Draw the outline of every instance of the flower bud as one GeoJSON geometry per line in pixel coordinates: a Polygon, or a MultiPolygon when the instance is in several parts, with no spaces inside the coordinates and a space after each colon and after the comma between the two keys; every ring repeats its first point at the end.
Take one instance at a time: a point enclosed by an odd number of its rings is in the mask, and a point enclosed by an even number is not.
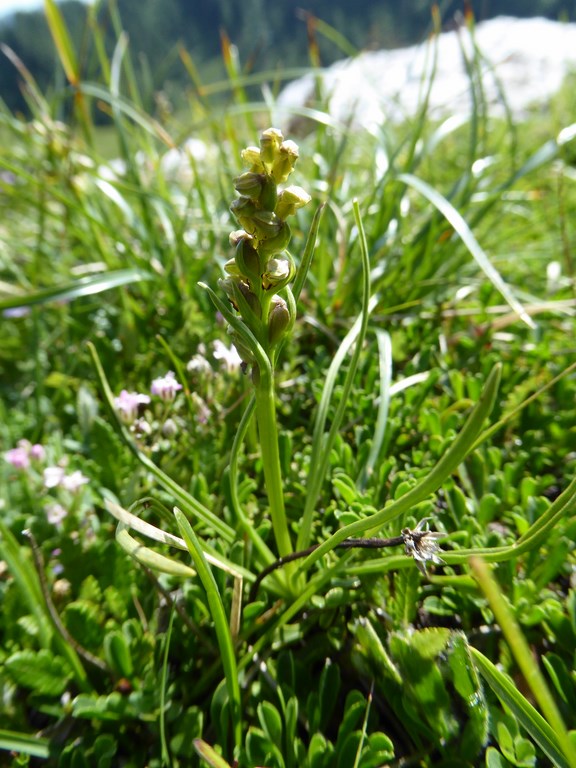
{"type": "Polygon", "coordinates": [[[254,203],[249,197],[241,196],[232,202],[230,206],[230,210],[237,219],[242,227],[249,233],[253,233],[254,229],[252,218],[257,209],[254,203]]]}
{"type": "Polygon", "coordinates": [[[245,164],[251,166],[249,171],[256,173],[261,173],[265,172],[265,167],[262,161],[260,149],[254,146],[250,146],[241,151],[241,158],[245,164]]]}
{"type": "Polygon", "coordinates": [[[267,262],[265,271],[262,275],[262,289],[267,290],[273,288],[278,291],[287,284],[292,278],[295,270],[293,262],[290,258],[273,258],[267,262]]]}
{"type": "Polygon", "coordinates": [[[224,265],[224,269],[227,274],[233,277],[240,277],[243,273],[239,268],[235,259],[231,257],[224,265]]]}
{"type": "Polygon", "coordinates": [[[290,241],[291,235],[291,231],[289,225],[285,222],[279,221],[280,226],[275,235],[259,241],[258,248],[260,256],[266,256],[276,254],[286,249],[290,241]]]}
{"type": "Polygon", "coordinates": [[[278,197],[275,213],[280,219],[285,220],[289,215],[293,215],[296,210],[306,205],[311,200],[311,196],[302,188],[298,186],[292,185],[283,190],[278,197]]]}
{"type": "Polygon", "coordinates": [[[273,163],[272,171],[272,175],[276,183],[284,183],[293,170],[296,162],[299,156],[299,152],[297,144],[291,140],[286,140],[279,146],[278,151],[273,163]]]}
{"type": "Polygon", "coordinates": [[[236,190],[240,195],[247,197],[255,201],[260,198],[265,182],[267,177],[264,174],[251,172],[245,172],[235,178],[233,182],[236,190]]]}
{"type": "Polygon", "coordinates": [[[278,197],[277,190],[277,184],[271,176],[266,175],[261,194],[258,203],[260,208],[266,211],[274,211],[276,206],[278,197]]]}
{"type": "Polygon", "coordinates": [[[218,285],[225,293],[233,307],[237,312],[239,309],[236,296],[235,288],[235,284],[238,278],[232,277],[228,277],[226,278],[222,278],[218,280],[218,285]]]}
{"type": "MultiPolygon", "coordinates": [[[[260,320],[262,316],[262,310],[259,299],[252,291],[247,283],[243,281],[238,281],[236,285],[237,289],[244,299],[249,310],[260,320]]],[[[241,314],[244,315],[244,313],[241,306],[241,314]]],[[[246,317],[244,317],[245,321],[246,317]]]]}
{"type": "Polygon", "coordinates": [[[235,258],[233,260],[240,274],[250,279],[258,279],[260,272],[260,261],[258,253],[253,245],[253,238],[245,232],[244,236],[237,241],[235,258]]]}
{"type": "Polygon", "coordinates": [[[181,384],[176,379],[175,375],[171,370],[164,376],[158,377],[152,381],[151,388],[151,393],[158,396],[166,402],[171,402],[175,399],[177,392],[183,388],[181,384]]]}
{"type": "Polygon", "coordinates": [[[272,211],[256,211],[251,218],[251,221],[255,236],[258,241],[274,237],[281,231],[283,224],[272,211]]]}
{"type": "Polygon", "coordinates": [[[274,162],[279,148],[283,140],[283,136],[280,130],[273,128],[269,128],[261,134],[260,142],[261,158],[263,162],[269,164],[274,162]]]}
{"type": "Polygon", "coordinates": [[[275,296],[270,310],[268,324],[268,337],[271,345],[277,344],[283,337],[292,325],[293,318],[292,318],[286,301],[279,296],[275,296]]]}
{"type": "Polygon", "coordinates": [[[243,365],[249,364],[255,361],[254,354],[234,330],[230,325],[226,331],[230,334],[232,341],[242,361],[243,365]]]}
{"type": "Polygon", "coordinates": [[[168,418],[163,424],[161,430],[163,436],[167,438],[171,438],[175,437],[178,432],[178,427],[176,423],[172,418],[168,418]]]}
{"type": "Polygon", "coordinates": [[[256,316],[259,320],[262,315],[262,309],[258,298],[255,293],[251,290],[249,283],[245,280],[235,276],[231,276],[218,281],[218,285],[226,294],[234,309],[242,315],[245,320],[249,320],[249,314],[256,316]]]}
{"type": "Polygon", "coordinates": [[[230,245],[235,246],[244,238],[246,237],[250,238],[251,237],[244,229],[241,229],[232,231],[229,235],[229,239],[230,245]]]}

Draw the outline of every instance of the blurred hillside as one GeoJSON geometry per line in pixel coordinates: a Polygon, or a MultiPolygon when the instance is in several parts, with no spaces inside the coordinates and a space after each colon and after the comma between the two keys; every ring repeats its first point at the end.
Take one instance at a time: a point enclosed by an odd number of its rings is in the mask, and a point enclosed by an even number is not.
{"type": "MultiPolygon", "coordinates": [[[[398,47],[419,41],[430,30],[432,3],[428,0],[411,0],[407,3],[339,0],[276,0],[275,4],[260,0],[161,0],[112,0],[100,3],[91,9],[76,0],[66,0],[60,7],[75,42],[85,79],[100,79],[97,51],[92,43],[94,24],[103,30],[109,55],[114,49],[121,29],[126,31],[138,79],[152,102],[144,106],[153,110],[153,94],[163,88],[173,103],[190,83],[190,77],[182,62],[181,51],[185,49],[205,81],[223,76],[221,41],[223,34],[236,46],[243,69],[248,72],[307,66],[313,61],[326,65],[356,50],[398,47]]],[[[16,13],[0,25],[0,43],[16,53],[44,92],[65,88],[43,12],[16,13]]],[[[472,0],[465,5],[461,0],[448,0],[439,4],[444,26],[449,28],[457,14],[471,6],[477,21],[503,14],[525,16],[543,15],[555,19],[576,20],[576,0],[472,0]]],[[[22,78],[12,62],[3,52],[0,56],[0,97],[9,109],[26,111],[26,102],[22,90],[22,78]]]]}

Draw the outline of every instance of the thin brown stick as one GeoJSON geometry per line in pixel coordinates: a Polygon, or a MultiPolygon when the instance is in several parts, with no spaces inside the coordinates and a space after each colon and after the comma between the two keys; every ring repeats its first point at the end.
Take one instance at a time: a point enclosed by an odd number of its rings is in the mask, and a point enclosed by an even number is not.
{"type": "MultiPolygon", "coordinates": [[[[286,564],[305,557],[315,551],[321,544],[315,544],[303,550],[297,551],[279,558],[260,572],[252,585],[249,596],[248,602],[253,602],[256,598],[259,587],[264,578],[279,568],[286,564]]],[[[373,538],[353,538],[347,539],[337,545],[337,548],[345,549],[356,548],[383,548],[397,546],[404,544],[406,539],[402,536],[383,539],[373,538]]]]}
{"type": "Polygon", "coordinates": [[[104,662],[89,651],[81,646],[70,634],[64,625],[52,600],[46,580],[44,568],[45,568],[44,560],[40,549],[31,531],[27,530],[24,533],[30,541],[32,550],[35,568],[38,575],[41,589],[47,609],[55,627],[58,632],[62,637],[76,652],[80,656],[87,662],[110,675],[113,673],[104,662]]]}

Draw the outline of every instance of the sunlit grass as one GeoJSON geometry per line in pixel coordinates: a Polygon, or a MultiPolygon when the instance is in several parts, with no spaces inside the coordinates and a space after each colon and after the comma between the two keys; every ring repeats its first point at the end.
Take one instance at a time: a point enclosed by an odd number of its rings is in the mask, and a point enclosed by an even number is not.
{"type": "Polygon", "coordinates": [[[555,139],[572,119],[569,89],[544,113],[516,125],[474,115],[456,128],[419,118],[371,134],[335,123],[327,101],[318,101],[303,115],[283,115],[279,127],[301,147],[295,174],[314,199],[294,217],[290,249],[297,265],[298,319],[277,360],[275,401],[286,520],[286,536],[298,550],[290,568],[278,560],[251,398],[254,383],[230,354],[227,327],[199,283],[214,289],[230,256],[232,178],[242,171],[240,152],[277,118],[270,73],[246,79],[231,51],[226,59],[228,79],[214,87],[215,101],[194,82],[186,111],[148,116],[138,105],[126,50],[120,46],[103,82],[78,84],[86,104],[60,123],[58,106],[30,88],[31,120],[0,112],[0,185],[0,439],[2,450],[21,449],[0,462],[2,601],[0,675],[5,711],[0,747],[31,756],[53,750],[55,765],[70,766],[79,743],[87,765],[194,765],[199,751],[210,765],[265,765],[269,768],[375,766],[406,758],[424,765],[537,765],[542,752],[573,766],[565,735],[555,743],[559,722],[575,728],[576,690],[571,674],[576,635],[571,574],[574,566],[576,437],[573,142],[560,147],[555,139]],[[545,682],[562,718],[546,721],[508,679],[519,671],[467,562],[474,552],[497,564],[497,582],[531,648],[548,674],[545,682]],[[349,536],[397,537],[426,518],[442,533],[443,566],[432,560],[425,579],[402,549],[338,548],[349,536]],[[172,369],[182,388],[172,402],[150,394],[151,381],[172,369]],[[123,389],[143,395],[137,422],[124,420],[115,400],[123,389]],[[111,124],[93,126],[90,109],[107,110],[111,124]],[[58,619],[75,643],[67,652],[58,619]]]}

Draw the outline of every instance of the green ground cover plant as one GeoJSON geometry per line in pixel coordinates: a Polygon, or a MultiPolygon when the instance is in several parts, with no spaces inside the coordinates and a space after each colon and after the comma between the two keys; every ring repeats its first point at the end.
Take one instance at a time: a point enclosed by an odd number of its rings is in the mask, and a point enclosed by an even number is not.
{"type": "Polygon", "coordinates": [[[58,8],[47,0],[46,9],[68,88],[57,94],[40,94],[24,65],[16,59],[33,118],[1,111],[0,366],[0,596],[1,763],[13,766],[236,766],[276,768],[376,768],[380,766],[576,766],[576,597],[574,546],[576,531],[576,395],[574,263],[574,96],[569,84],[545,116],[535,114],[522,125],[490,118],[482,104],[477,69],[471,65],[471,86],[480,93],[469,121],[434,124],[423,105],[410,122],[357,133],[331,119],[327,94],[294,116],[293,130],[275,105],[273,72],[246,80],[231,47],[223,49],[229,80],[211,88],[225,95],[212,103],[189,55],[181,55],[192,79],[187,115],[144,112],[126,40],[121,35],[113,59],[101,58],[101,81],[84,82],[58,8]],[[119,157],[105,157],[90,115],[104,109],[112,119],[119,157]]]}

